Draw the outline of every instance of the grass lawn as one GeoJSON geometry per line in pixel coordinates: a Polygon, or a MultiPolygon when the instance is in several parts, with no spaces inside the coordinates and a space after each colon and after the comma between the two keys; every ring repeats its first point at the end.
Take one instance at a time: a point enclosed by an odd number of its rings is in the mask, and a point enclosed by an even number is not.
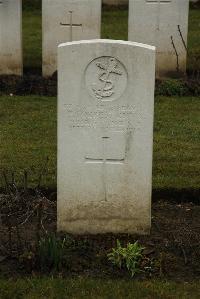
{"type": "Polygon", "coordinates": [[[189,19],[189,26],[188,31],[189,29],[188,38],[188,68],[189,70],[193,70],[197,69],[200,70],[200,9],[192,9],[190,10],[189,19]]]}
{"type": "MultiPolygon", "coordinates": [[[[55,188],[56,184],[56,104],[56,99],[52,97],[39,97],[35,96],[15,97],[8,97],[0,97],[0,110],[1,138],[0,152],[1,158],[1,169],[6,169],[12,172],[16,172],[18,176],[19,180],[25,169],[30,173],[29,180],[30,185],[34,186],[37,182],[40,174],[48,156],[49,160],[47,167],[48,175],[44,174],[45,181],[43,181],[43,185],[55,188]]],[[[18,181],[18,184],[21,185],[22,181],[18,181]]]]}
{"type": "MultiPolygon", "coordinates": [[[[30,173],[29,182],[35,185],[48,155],[47,173],[44,174],[43,186],[56,189],[56,107],[57,103],[56,98],[52,97],[26,96],[22,97],[1,96],[0,99],[0,115],[1,137],[0,151],[1,161],[0,169],[17,172],[19,178],[25,169],[30,173]]],[[[157,97],[155,103],[154,151],[153,174],[153,189],[195,189],[199,188],[199,176],[200,162],[198,156],[200,148],[200,107],[198,98],[184,97],[175,98],[171,97],[157,97]]]]}
{"type": "Polygon", "coordinates": [[[188,283],[179,283],[156,281],[147,281],[143,282],[122,280],[106,280],[82,278],[80,277],[75,279],[54,279],[48,278],[16,280],[17,281],[9,280],[0,280],[0,299],[18,298],[23,299],[46,299],[44,298],[53,299],[64,299],[68,298],[73,299],[79,299],[83,298],[90,299],[98,299],[102,298],[113,299],[140,299],[144,298],[149,299],[192,299],[199,299],[200,289],[200,282],[188,283]]]}
{"type": "MultiPolygon", "coordinates": [[[[25,70],[36,69],[41,70],[42,52],[42,41],[41,18],[41,11],[37,9],[28,8],[23,11],[23,33],[24,55],[24,64],[25,70]]],[[[128,12],[126,9],[122,9],[108,10],[104,9],[102,13],[102,38],[117,39],[127,40],[128,34],[128,12]]],[[[200,61],[199,57],[200,49],[200,28],[199,24],[200,16],[200,9],[190,9],[189,20],[188,50],[188,69],[200,69],[200,61]]]]}
{"type": "Polygon", "coordinates": [[[41,69],[42,61],[42,38],[41,17],[41,11],[39,10],[27,10],[23,12],[23,50],[24,66],[25,70],[41,69]]]}

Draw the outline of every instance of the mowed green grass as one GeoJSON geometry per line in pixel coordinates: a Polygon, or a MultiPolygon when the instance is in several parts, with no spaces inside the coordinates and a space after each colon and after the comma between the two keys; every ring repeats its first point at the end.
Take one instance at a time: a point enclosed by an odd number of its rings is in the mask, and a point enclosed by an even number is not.
{"type": "Polygon", "coordinates": [[[10,173],[15,172],[18,179],[17,183],[20,187],[22,183],[22,179],[24,170],[28,170],[28,178],[29,186],[36,186],[41,172],[46,164],[47,156],[49,159],[47,166],[48,175],[44,174],[45,182],[43,179],[42,184],[49,188],[53,185],[54,189],[56,185],[56,107],[56,99],[51,97],[39,97],[35,96],[17,97],[0,97],[0,115],[1,137],[0,149],[1,163],[0,169],[10,173]]]}
{"type": "Polygon", "coordinates": [[[6,280],[0,280],[0,299],[16,298],[25,299],[64,299],[68,298],[73,299],[99,299],[103,298],[112,299],[155,299],[199,299],[200,289],[200,282],[186,283],[165,282],[159,281],[145,281],[141,282],[132,280],[129,281],[125,280],[113,280],[107,279],[107,280],[83,278],[80,277],[75,279],[56,279],[50,278],[30,279],[6,280]]]}
{"type": "Polygon", "coordinates": [[[188,38],[188,67],[187,65],[188,70],[192,71],[193,70],[200,70],[200,9],[192,9],[190,10],[189,19],[189,26],[188,31],[189,29],[188,38]]]}
{"type": "MultiPolygon", "coordinates": [[[[57,150],[56,129],[57,125],[56,120],[57,117],[56,112],[57,99],[53,97],[25,96],[24,97],[10,96],[2,96],[0,99],[0,115],[1,137],[0,149],[1,163],[0,168],[10,172],[14,171],[17,175],[19,180],[19,185],[24,170],[27,170],[29,174],[29,182],[32,186],[36,185],[42,168],[45,163],[47,156],[49,159],[47,166],[47,172],[44,176],[45,180],[42,181],[43,186],[56,189],[56,160],[57,150]]],[[[158,97],[155,101],[154,151],[153,170],[153,189],[164,189],[173,188],[177,189],[188,188],[196,189],[199,188],[199,176],[200,162],[199,158],[200,142],[200,107],[198,98],[186,97],[172,98],[174,97],[158,97]]],[[[1,184],[3,184],[2,179],[1,175],[1,184]]]]}
{"type": "Polygon", "coordinates": [[[160,97],[156,99],[155,108],[155,116],[154,139],[154,150],[153,173],[153,188],[174,188],[178,189],[183,188],[199,188],[200,184],[199,172],[200,166],[200,159],[198,158],[200,150],[200,105],[199,98],[190,98],[192,97],[178,98],[160,97]]]}
{"type": "Polygon", "coordinates": [[[42,21],[41,10],[37,10],[35,9],[33,10],[27,10],[23,11],[23,52],[24,66],[25,70],[31,71],[34,70],[41,71],[42,61],[42,21]]]}
{"type": "MultiPolygon", "coordinates": [[[[36,69],[41,71],[42,55],[42,29],[41,10],[37,9],[30,9],[32,8],[23,10],[23,35],[24,57],[24,64],[25,70],[36,69]]],[[[115,39],[127,40],[128,34],[128,11],[125,9],[106,10],[105,7],[102,13],[102,38],[115,39]]],[[[196,69],[200,69],[200,13],[200,9],[190,9],[189,20],[188,48],[188,70],[196,69]]]]}

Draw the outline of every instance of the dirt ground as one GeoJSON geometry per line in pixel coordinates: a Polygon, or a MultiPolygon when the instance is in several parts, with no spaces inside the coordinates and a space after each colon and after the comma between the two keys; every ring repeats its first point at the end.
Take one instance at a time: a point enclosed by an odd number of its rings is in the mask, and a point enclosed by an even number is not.
{"type": "MultiPolygon", "coordinates": [[[[38,74],[33,72],[24,75],[23,77],[15,76],[8,76],[0,75],[0,95],[11,95],[9,94],[18,95],[29,95],[31,94],[43,96],[57,96],[57,75],[56,71],[52,77],[46,78],[40,77],[42,76],[38,74]]],[[[188,96],[200,96],[200,71],[188,74],[187,78],[183,78],[179,80],[176,80],[174,84],[169,83],[170,80],[157,79],[155,86],[155,94],[169,96],[173,95],[188,96]],[[173,88],[175,83],[175,89],[173,88]]]]}
{"type": "MultiPolygon", "coordinates": [[[[153,262],[152,270],[144,277],[158,277],[176,280],[177,281],[189,281],[200,278],[200,204],[189,202],[181,202],[177,203],[166,200],[154,201],[152,205],[152,227],[150,236],[120,235],[112,235],[112,234],[89,236],[67,236],[74,240],[74,245],[69,254],[66,267],[62,272],[62,275],[72,276],[77,275],[85,275],[95,277],[130,277],[125,271],[116,269],[108,262],[107,255],[116,244],[118,238],[124,246],[128,242],[133,242],[137,240],[145,247],[144,253],[147,259],[153,262]]],[[[39,275],[41,274],[32,262],[25,264],[21,262],[20,258],[26,250],[30,251],[33,246],[36,239],[45,234],[56,231],[56,200],[48,199],[40,194],[24,195],[18,195],[14,197],[9,195],[0,195],[1,213],[0,240],[0,277],[16,277],[30,275],[39,275]]]]}

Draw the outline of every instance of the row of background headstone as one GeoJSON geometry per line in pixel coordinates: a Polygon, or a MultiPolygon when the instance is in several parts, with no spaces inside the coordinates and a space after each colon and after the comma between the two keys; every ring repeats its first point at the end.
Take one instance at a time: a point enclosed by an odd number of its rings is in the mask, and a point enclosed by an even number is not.
{"type": "MultiPolygon", "coordinates": [[[[157,52],[156,71],[157,77],[180,75],[184,74],[186,70],[187,42],[188,22],[189,4],[189,0],[129,0],[129,40],[157,46],[157,52]]],[[[100,38],[101,24],[101,0],[42,0],[43,45],[43,76],[46,77],[53,75],[57,68],[57,48],[58,44],[74,40],[95,39],[100,38]]],[[[22,46],[22,5],[21,0],[2,0],[0,6],[0,73],[22,75],[23,69],[22,46]]]]}

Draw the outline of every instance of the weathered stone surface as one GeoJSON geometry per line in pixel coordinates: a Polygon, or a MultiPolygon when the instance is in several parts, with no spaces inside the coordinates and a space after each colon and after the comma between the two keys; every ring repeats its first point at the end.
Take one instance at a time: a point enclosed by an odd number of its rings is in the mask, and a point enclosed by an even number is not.
{"type": "Polygon", "coordinates": [[[117,233],[139,233],[144,234],[149,233],[151,218],[151,192],[152,158],[153,120],[155,68],[155,48],[147,45],[129,42],[108,40],[92,40],[61,44],[58,49],[58,87],[59,91],[58,98],[58,229],[72,233],[82,234],[89,233],[93,234],[110,232],[117,233]]]}
{"type": "Polygon", "coordinates": [[[185,45],[187,46],[188,20],[189,4],[189,0],[143,0],[137,1],[129,0],[129,40],[145,43],[156,46],[157,50],[156,61],[156,71],[157,77],[171,76],[176,75],[184,75],[186,70],[186,57],[187,55],[185,45]]]}
{"type": "Polygon", "coordinates": [[[60,43],[74,41],[79,40],[100,38],[101,24],[101,0],[43,0],[42,4],[43,24],[43,76],[47,77],[52,75],[57,69],[57,47],[60,43]]]}
{"type": "Polygon", "coordinates": [[[8,75],[12,74],[17,75],[22,75],[23,70],[22,49],[22,32],[21,28],[22,22],[22,5],[21,0],[1,0],[0,3],[0,74],[4,74],[8,75]]]}

